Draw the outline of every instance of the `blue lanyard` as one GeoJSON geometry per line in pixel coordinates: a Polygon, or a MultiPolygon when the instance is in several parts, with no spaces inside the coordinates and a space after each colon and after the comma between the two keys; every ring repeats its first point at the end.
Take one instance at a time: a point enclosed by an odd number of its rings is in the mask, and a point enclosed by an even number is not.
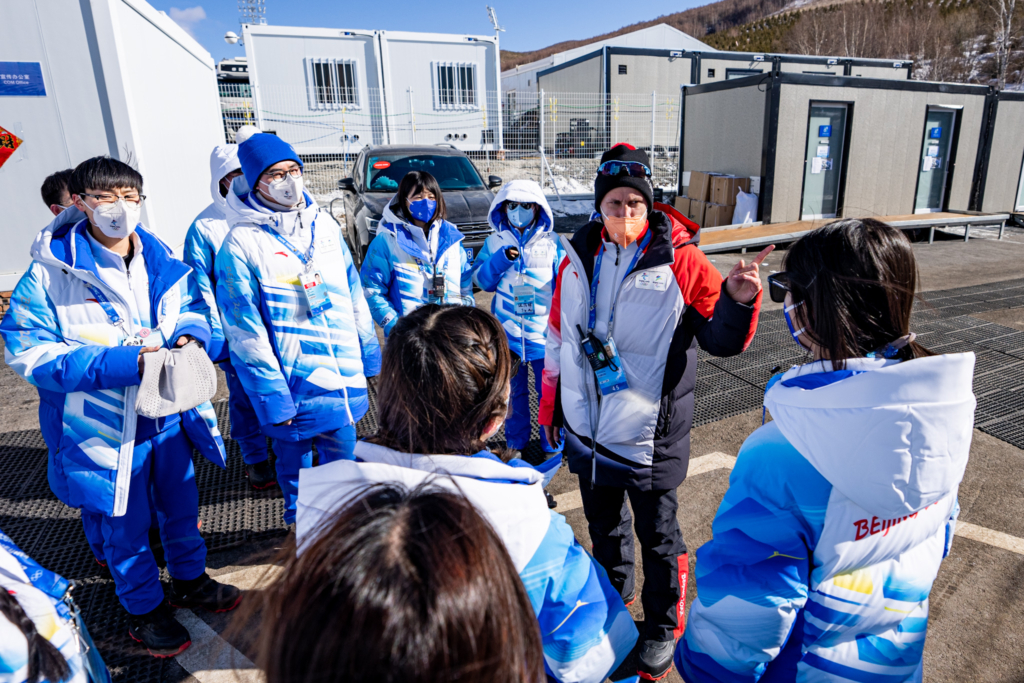
{"type": "MultiPolygon", "coordinates": [[[[602,244],[595,261],[594,272],[591,285],[588,324],[588,332],[593,332],[596,325],[596,310],[597,294],[603,255],[605,250],[603,239],[602,244]]],[[[630,274],[651,241],[652,232],[648,226],[646,234],[633,257],[624,277],[623,282],[630,274]]],[[[612,328],[616,302],[616,293],[613,292],[608,324],[609,332],[612,328]]]]}
{"type": "Polygon", "coordinates": [[[525,261],[526,254],[525,249],[533,237],[538,228],[535,224],[528,236],[525,230],[521,231],[510,225],[512,231],[519,247],[519,258],[516,259],[515,265],[520,275],[524,275],[526,270],[525,261]]]}
{"type": "Polygon", "coordinates": [[[107,296],[101,290],[90,283],[86,282],[85,286],[96,300],[107,315],[113,325],[121,326],[124,321],[112,304],[107,296]]]}
{"type": "MultiPolygon", "coordinates": [[[[315,217],[311,225],[311,239],[309,249],[307,255],[303,255],[298,251],[294,247],[290,242],[282,237],[276,230],[271,230],[265,223],[260,226],[267,232],[273,236],[296,256],[304,266],[308,267],[312,263],[315,245],[315,217]]],[[[301,218],[297,218],[300,222],[300,233],[301,231],[301,218]]],[[[275,227],[280,224],[276,222],[275,227]]]]}

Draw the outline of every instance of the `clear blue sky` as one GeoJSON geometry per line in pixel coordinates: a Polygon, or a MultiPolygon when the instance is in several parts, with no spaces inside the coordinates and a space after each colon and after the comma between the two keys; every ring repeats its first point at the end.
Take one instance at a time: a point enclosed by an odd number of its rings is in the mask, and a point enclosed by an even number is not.
{"type": "MultiPolygon", "coordinates": [[[[499,21],[506,30],[501,36],[501,49],[526,52],[565,40],[588,38],[626,25],[705,4],[712,0],[592,0],[588,2],[561,2],[549,0],[449,0],[438,3],[404,0],[376,0],[369,2],[343,2],[339,0],[266,0],[268,24],[278,25],[477,34],[487,35],[492,32],[485,9],[488,3],[496,9],[499,21]]],[[[154,7],[167,13],[192,33],[216,59],[244,55],[244,47],[227,45],[222,38],[227,31],[240,32],[237,0],[148,0],[154,7]]]]}

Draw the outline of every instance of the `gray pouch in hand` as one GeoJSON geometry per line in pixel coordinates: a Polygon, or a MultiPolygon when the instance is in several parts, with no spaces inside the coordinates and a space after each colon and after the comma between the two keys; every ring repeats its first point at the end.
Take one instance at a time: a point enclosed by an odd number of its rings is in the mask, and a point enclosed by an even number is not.
{"type": "Polygon", "coordinates": [[[136,412],[141,416],[155,418],[171,415],[190,410],[209,400],[214,396],[217,386],[216,371],[206,352],[196,342],[191,342],[182,347],[171,349],[163,349],[143,355],[144,367],[142,380],[138,390],[135,406],[136,412]]]}

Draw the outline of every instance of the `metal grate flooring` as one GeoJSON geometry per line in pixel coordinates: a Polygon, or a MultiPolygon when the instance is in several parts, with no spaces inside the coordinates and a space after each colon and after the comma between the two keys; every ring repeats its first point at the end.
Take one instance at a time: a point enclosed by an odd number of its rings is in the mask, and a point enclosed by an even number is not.
{"type": "MultiPolygon", "coordinates": [[[[184,680],[188,674],[173,660],[154,660],[126,636],[127,619],[117,600],[109,574],[95,563],[82,533],[79,510],[67,508],[53,497],[47,484],[45,446],[38,431],[0,433],[0,528],[41,564],[77,582],[76,597],[95,640],[117,682],[143,683],[184,680]]],[[[977,360],[974,389],[978,399],[976,427],[1019,448],[1024,448],[1024,332],[971,317],[970,313],[1024,306],[1024,279],[965,288],[925,293],[915,310],[912,327],[922,345],[939,352],[975,351],[977,360]]],[[[695,427],[760,408],[765,385],[776,365],[786,368],[805,359],[790,338],[781,310],[763,313],[753,342],[746,352],[734,358],[715,358],[701,352],[697,375],[695,427]]],[[[248,488],[237,443],[226,439],[229,467],[223,471],[198,456],[195,460],[203,534],[212,553],[284,535],[283,506],[278,489],[258,493],[248,488]]],[[[376,401],[371,393],[371,410],[357,427],[361,437],[375,432],[376,401]]],[[[534,463],[543,460],[536,429],[523,457],[534,463]]],[[[227,402],[216,404],[222,433],[229,434],[227,402]]],[[[531,405],[536,411],[537,403],[531,375],[531,405]]],[[[169,577],[164,569],[161,576],[168,587],[169,577]]],[[[494,443],[504,443],[500,432],[494,443]]]]}

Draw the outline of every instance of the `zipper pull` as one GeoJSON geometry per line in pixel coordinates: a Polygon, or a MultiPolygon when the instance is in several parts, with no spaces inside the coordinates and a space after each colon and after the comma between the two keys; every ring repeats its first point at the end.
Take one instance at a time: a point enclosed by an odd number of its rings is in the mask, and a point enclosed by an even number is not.
{"type": "Polygon", "coordinates": [[[619,264],[620,254],[620,248],[618,244],[616,244],[616,257],[615,264],[616,268],[619,264]]]}

